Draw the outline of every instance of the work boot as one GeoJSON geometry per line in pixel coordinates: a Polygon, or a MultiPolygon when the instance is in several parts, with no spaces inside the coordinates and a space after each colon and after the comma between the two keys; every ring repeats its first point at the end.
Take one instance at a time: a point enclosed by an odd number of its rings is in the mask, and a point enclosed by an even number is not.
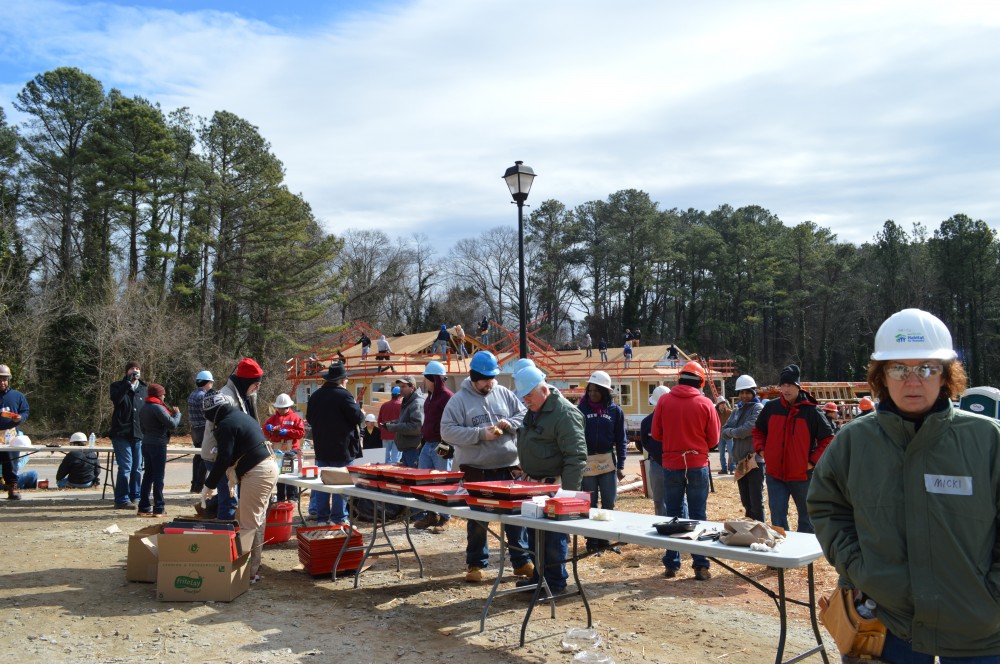
{"type": "Polygon", "coordinates": [[[465,581],[471,583],[480,583],[483,579],[483,568],[473,565],[467,567],[467,572],[465,576],[465,581]]]}
{"type": "Polygon", "coordinates": [[[424,530],[438,523],[438,514],[427,512],[425,516],[413,523],[413,527],[418,530],[424,530]]]}
{"type": "Polygon", "coordinates": [[[707,567],[695,567],[695,579],[699,581],[705,581],[711,579],[711,573],[707,567]]]}
{"type": "Polygon", "coordinates": [[[437,534],[441,534],[447,530],[451,519],[441,519],[439,518],[436,525],[428,529],[430,533],[437,534]]]}
{"type": "Polygon", "coordinates": [[[515,576],[531,578],[534,574],[535,568],[533,562],[529,560],[523,564],[515,568],[514,568],[513,572],[515,576]]]}
{"type": "Polygon", "coordinates": [[[18,487],[17,489],[16,483],[8,484],[8,500],[20,500],[21,496],[18,487]]]}

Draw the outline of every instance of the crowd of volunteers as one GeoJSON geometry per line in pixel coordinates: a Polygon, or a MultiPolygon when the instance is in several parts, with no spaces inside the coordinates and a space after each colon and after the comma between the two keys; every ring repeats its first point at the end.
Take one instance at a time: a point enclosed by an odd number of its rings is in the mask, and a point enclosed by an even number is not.
{"type": "MultiPolygon", "coordinates": [[[[873,396],[861,400],[859,417],[838,427],[836,404],[821,404],[800,385],[800,367],[790,363],[778,375],[779,396],[763,403],[752,375],[737,377],[735,407],[705,397],[706,371],[696,361],[681,365],[675,387],[657,386],[648,400],[654,410],[641,423],[639,445],[648,458],[650,490],[657,515],[705,520],[710,483],[709,452],[720,449],[720,474],[734,474],[746,517],[789,529],[789,503],[794,501],[799,533],[813,533],[855,600],[867,599],[887,631],[880,662],[1000,663],[1000,427],[997,420],[957,409],[953,402],[966,390],[967,377],[947,327],[929,312],[908,308],[889,317],[878,330],[867,377],[873,396]]],[[[468,375],[452,394],[443,363],[429,361],[421,380],[401,375],[377,413],[366,413],[347,387],[348,373],[343,362],[333,362],[321,375],[324,384],[310,395],[306,412],[318,466],[343,467],[360,457],[363,448],[384,447],[386,462],[427,469],[461,469],[466,481],[536,480],[591,493],[591,506],[614,510],[626,454],[625,418],[608,373],[594,371],[577,406],[568,401],[529,358],[513,364],[513,391],[497,383],[500,367],[494,354],[480,350],[470,358],[468,375]]],[[[272,451],[298,451],[306,427],[287,394],[279,394],[264,425],[259,425],[257,395],[264,372],[254,359],[243,358],[219,391],[210,372],[198,372],[188,405],[193,441],[201,456],[193,466],[191,487],[218,519],[237,519],[251,555],[251,574],[258,580],[264,523],[278,475],[272,451]]],[[[123,377],[109,386],[114,409],[110,433],[118,464],[114,506],[145,516],[165,516],[163,488],[167,444],[181,417],[159,384],[143,382],[140,363],[128,362],[123,377]]],[[[545,532],[546,569],[536,569],[533,557],[535,530],[505,525],[512,566],[521,586],[544,580],[555,594],[566,589],[567,535],[545,532]]],[[[0,433],[12,440],[30,413],[25,395],[11,388],[10,368],[0,364],[0,433]]],[[[96,451],[69,451],[58,471],[59,487],[86,487],[98,484],[96,451]]],[[[490,563],[485,526],[472,520],[466,523],[465,581],[481,582],[490,563]]],[[[312,491],[309,511],[319,523],[348,524],[347,506],[341,496],[312,491]]],[[[8,498],[18,500],[17,454],[1,453],[8,498]]],[[[439,534],[448,528],[448,515],[428,512],[417,517],[415,527],[439,534]]],[[[674,578],[681,569],[680,553],[664,552],[664,577],[674,578]]],[[[711,579],[709,558],[693,555],[694,579],[711,579]]],[[[594,555],[617,550],[612,542],[590,539],[586,548],[594,555]]],[[[379,337],[377,359],[391,370],[389,342],[379,337]]],[[[443,326],[433,351],[445,353],[450,334],[443,326]]],[[[279,498],[297,500],[295,489],[281,486],[279,498]]],[[[71,445],[86,445],[84,434],[75,433],[71,445]]],[[[488,321],[479,327],[480,339],[488,339],[488,321]]],[[[638,330],[626,343],[638,346],[638,330]]]]}

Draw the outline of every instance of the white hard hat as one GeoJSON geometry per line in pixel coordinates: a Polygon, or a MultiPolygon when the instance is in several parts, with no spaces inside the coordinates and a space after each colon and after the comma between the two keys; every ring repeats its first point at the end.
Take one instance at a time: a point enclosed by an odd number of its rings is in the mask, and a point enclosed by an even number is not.
{"type": "Polygon", "coordinates": [[[952,337],[944,323],[932,314],[916,308],[902,310],[892,315],[880,326],[875,338],[875,351],[871,356],[871,360],[932,359],[946,361],[954,360],[958,354],[953,350],[952,337]]]}
{"type": "Polygon", "coordinates": [[[735,390],[738,391],[755,389],[757,386],[754,379],[749,375],[742,375],[737,378],[735,385],[735,390]]]}
{"type": "Polygon", "coordinates": [[[83,432],[75,432],[70,436],[69,443],[80,442],[87,442],[88,438],[83,432]]]}
{"type": "Polygon", "coordinates": [[[376,415],[371,413],[367,414],[366,413],[365,420],[367,422],[376,422],[377,420],[376,415]]]}
{"type": "Polygon", "coordinates": [[[598,370],[593,372],[588,380],[588,384],[594,384],[610,390],[612,389],[612,383],[609,374],[604,371],[598,370]]]}
{"type": "Polygon", "coordinates": [[[17,447],[21,448],[25,447],[29,447],[33,444],[30,439],[27,435],[21,434],[14,437],[11,443],[10,447],[17,447]]]}
{"type": "Polygon", "coordinates": [[[716,402],[717,404],[726,403],[726,401],[727,401],[725,397],[721,395],[717,397],[716,402]]]}
{"type": "Polygon", "coordinates": [[[280,393],[276,398],[273,407],[278,408],[290,408],[294,403],[289,395],[284,393],[280,393]]]}
{"type": "Polygon", "coordinates": [[[665,386],[661,385],[656,387],[649,397],[649,405],[656,406],[660,398],[670,392],[670,389],[665,386]]]}

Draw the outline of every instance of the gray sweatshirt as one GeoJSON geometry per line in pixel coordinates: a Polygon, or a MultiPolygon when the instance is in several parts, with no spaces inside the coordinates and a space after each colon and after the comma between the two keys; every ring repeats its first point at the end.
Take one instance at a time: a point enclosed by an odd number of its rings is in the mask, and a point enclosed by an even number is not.
{"type": "Polygon", "coordinates": [[[493,469],[513,466],[518,463],[516,431],[521,425],[527,410],[513,392],[500,385],[495,385],[489,394],[484,396],[475,390],[470,379],[466,378],[445,408],[441,423],[442,440],[455,447],[454,465],[459,466],[466,465],[480,469],[493,469]],[[504,418],[511,424],[511,430],[495,440],[485,440],[486,429],[504,418]]]}

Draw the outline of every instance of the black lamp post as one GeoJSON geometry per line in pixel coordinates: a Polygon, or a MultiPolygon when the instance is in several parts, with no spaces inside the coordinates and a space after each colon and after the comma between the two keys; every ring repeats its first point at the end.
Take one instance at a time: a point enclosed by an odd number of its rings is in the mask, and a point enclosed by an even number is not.
{"type": "Polygon", "coordinates": [[[525,283],[524,239],[523,207],[529,193],[535,174],[531,167],[523,165],[523,161],[515,161],[515,165],[507,169],[503,177],[518,208],[519,271],[519,358],[528,358],[525,283]]]}

